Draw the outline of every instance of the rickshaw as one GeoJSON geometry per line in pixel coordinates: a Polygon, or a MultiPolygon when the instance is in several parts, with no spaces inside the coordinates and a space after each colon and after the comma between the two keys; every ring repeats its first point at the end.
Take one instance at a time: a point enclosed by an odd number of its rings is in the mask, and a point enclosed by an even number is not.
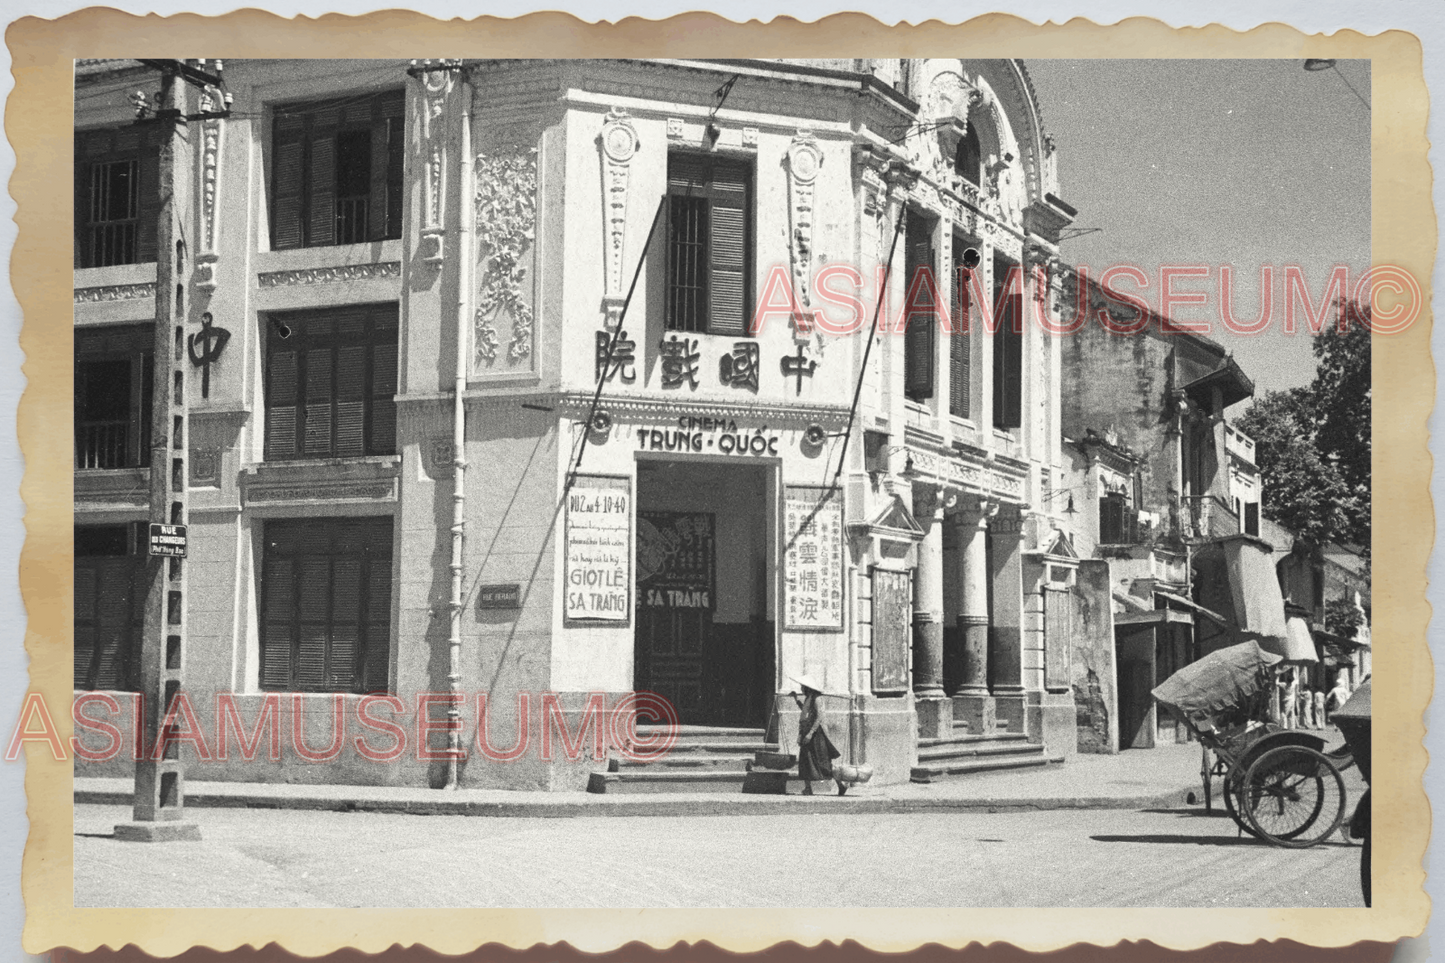
{"type": "Polygon", "coordinates": [[[1282,658],[1250,641],[1213,652],[1175,673],[1152,691],[1153,697],[1223,763],[1223,795],[1226,810],[1243,831],[1280,847],[1303,848],[1317,844],[1338,829],[1345,816],[1346,796],[1340,769],[1324,749],[1325,740],[1316,734],[1283,728],[1268,721],[1268,706],[1275,668],[1282,658]]]}

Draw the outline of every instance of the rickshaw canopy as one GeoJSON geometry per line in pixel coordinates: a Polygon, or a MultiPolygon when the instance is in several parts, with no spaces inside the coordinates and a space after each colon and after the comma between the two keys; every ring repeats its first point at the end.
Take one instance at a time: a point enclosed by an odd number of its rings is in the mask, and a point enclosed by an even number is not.
{"type": "Polygon", "coordinates": [[[1151,691],[1155,699],[1187,717],[1210,716],[1229,711],[1247,703],[1257,693],[1271,684],[1269,668],[1281,662],[1281,656],[1264,650],[1253,640],[1213,652],[1178,671],[1151,691]]]}

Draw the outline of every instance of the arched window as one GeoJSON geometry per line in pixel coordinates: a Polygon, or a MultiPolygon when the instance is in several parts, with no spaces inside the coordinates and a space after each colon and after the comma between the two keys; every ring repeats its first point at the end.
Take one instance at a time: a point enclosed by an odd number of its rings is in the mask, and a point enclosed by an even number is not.
{"type": "Polygon", "coordinates": [[[981,182],[981,151],[979,138],[974,123],[969,123],[965,134],[960,140],[954,158],[954,171],[974,185],[979,186],[981,182]]]}

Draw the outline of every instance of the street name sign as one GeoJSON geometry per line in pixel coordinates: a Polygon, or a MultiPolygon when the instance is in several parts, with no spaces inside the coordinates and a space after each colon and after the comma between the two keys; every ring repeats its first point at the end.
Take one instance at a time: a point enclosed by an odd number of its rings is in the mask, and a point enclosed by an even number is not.
{"type": "Polygon", "coordinates": [[[155,556],[187,557],[187,526],[159,524],[151,523],[149,527],[148,555],[155,556]]]}

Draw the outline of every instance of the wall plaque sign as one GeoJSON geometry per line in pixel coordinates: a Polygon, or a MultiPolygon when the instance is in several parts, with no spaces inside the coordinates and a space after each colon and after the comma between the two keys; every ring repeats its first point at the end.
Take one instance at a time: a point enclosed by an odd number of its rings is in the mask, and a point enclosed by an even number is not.
{"type": "Polygon", "coordinates": [[[871,572],[872,598],[872,689],[875,694],[902,694],[907,691],[910,656],[912,601],[911,573],[904,571],[893,571],[874,568],[871,572]]]}
{"type": "Polygon", "coordinates": [[[785,493],[784,629],[792,630],[841,631],[844,627],[843,602],[843,517],[842,494],[838,490],[813,486],[787,486],[785,493]]]}
{"type": "Polygon", "coordinates": [[[521,608],[521,587],[519,583],[507,583],[503,584],[489,584],[480,586],[477,595],[477,607],[481,610],[512,610],[521,608]]]}
{"type": "Polygon", "coordinates": [[[569,621],[629,623],[631,610],[632,507],[630,478],[580,475],[566,497],[564,591],[565,595],[564,618],[569,621]]]}

